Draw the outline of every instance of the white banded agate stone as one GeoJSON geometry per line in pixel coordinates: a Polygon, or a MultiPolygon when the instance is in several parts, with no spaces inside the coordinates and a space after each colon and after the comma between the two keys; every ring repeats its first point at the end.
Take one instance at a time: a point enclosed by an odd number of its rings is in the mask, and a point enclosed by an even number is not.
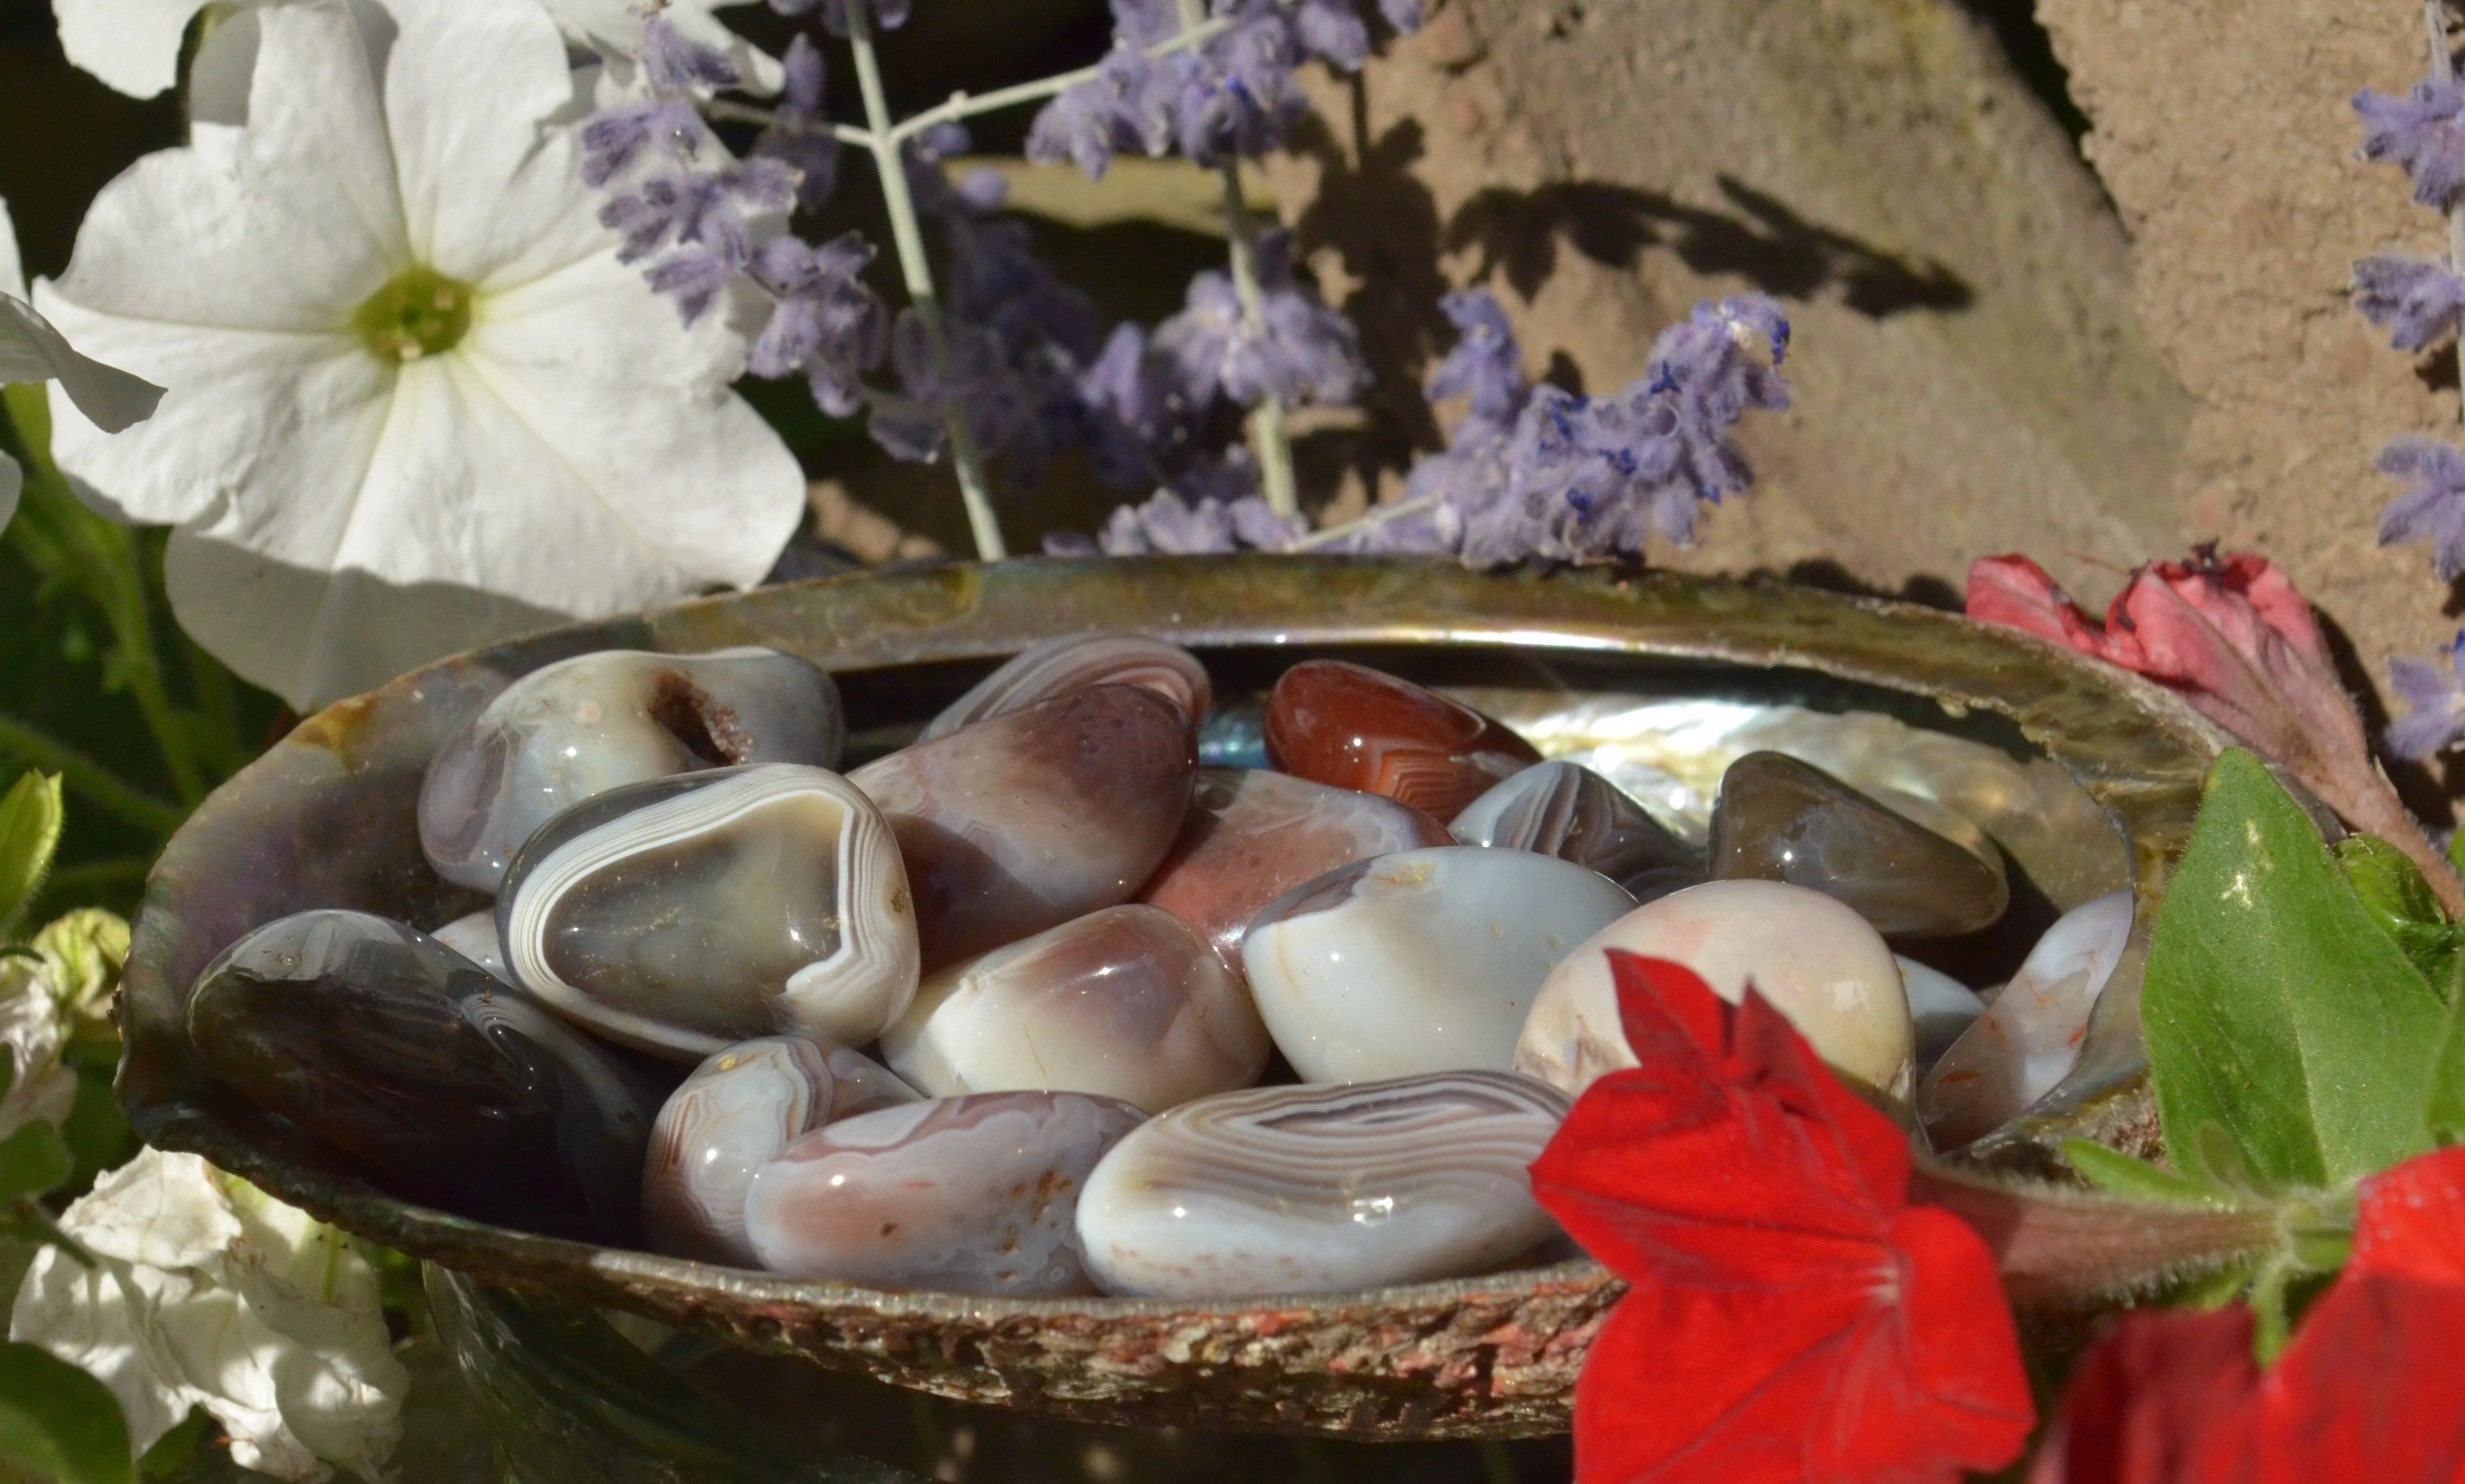
{"type": "Polygon", "coordinates": [[[908,1010],[882,1037],[881,1054],[901,1076],[933,1096],[1024,1089],[1080,1092],[1119,1098],[1154,1113],[1197,1096],[1250,1085],[1258,1077],[1273,1048],[1249,993],[1211,947],[1179,919],[1153,906],[1124,905],[1097,912],[932,975],[923,982],[908,1010]]]}
{"type": "Polygon", "coordinates": [[[504,961],[494,910],[481,910],[465,916],[433,930],[429,936],[457,952],[503,982],[516,983],[504,961]]]}
{"type": "Polygon", "coordinates": [[[1097,1166],[1077,1206],[1077,1231],[1089,1271],[1107,1293],[1191,1299],[1297,1295],[1364,1289],[1476,1272],[1530,1250],[1556,1229],[1531,1196],[1527,1167],[1553,1136],[1570,1104],[1563,1093],[1511,1074],[1459,1071],[1338,1087],[1280,1086],[1224,1094],[1185,1104],[1131,1132],[1097,1166]]]}
{"type": "Polygon", "coordinates": [[[1981,996],[1954,978],[1906,956],[1896,954],[1912,1016],[1918,1068],[1921,1076],[1985,1011],[1988,1004],[1981,996]]]}
{"type": "Polygon", "coordinates": [[[1550,975],[1531,1011],[1514,1054],[1514,1069],[1577,1096],[1607,1072],[1637,1066],[1621,1026],[1606,952],[1612,948],[1683,963],[1732,1005],[1741,1002],[1749,982],[1805,1037],[1818,1057],[1842,1074],[1905,1106],[1914,1086],[1914,1030],[1899,965],[1883,939],[1855,911],[1812,889],[1755,878],[1699,884],[1639,907],[1589,938],[1550,975]]]}
{"type": "Polygon", "coordinates": [[[926,742],[996,716],[1007,714],[1069,692],[1109,682],[1135,685],[1152,691],[1179,708],[1193,730],[1206,719],[1211,704],[1211,680],[1197,657],[1177,646],[1131,633],[1097,632],[1045,640],[1018,653],[931,720],[918,738],[926,742]]]}
{"type": "Polygon", "coordinates": [[[873,1110],[920,1100],[916,1091],[856,1051],[797,1037],[767,1037],[737,1044],[706,1059],[664,1102],[653,1130],[643,1179],[643,1229],[654,1251],[749,1269],[760,1265],[744,1231],[744,1206],[755,1170],[778,1158],[793,1141],[817,1126],[873,1110]]]}
{"type": "Polygon", "coordinates": [[[1144,1119],[1138,1109],[1117,1100],[1071,1093],[1006,1092],[921,1102],[862,1115],[814,1129],[756,1172],[744,1207],[746,1232],[764,1266],[778,1273],[886,1288],[1008,1296],[1057,1295],[1088,1291],[1073,1216],[1086,1178],[1105,1152],[1144,1119]]]}
{"type": "Polygon", "coordinates": [[[1347,1082],[1461,1069],[1509,1071],[1519,1034],[1545,978],[1574,947],[1633,908],[1632,897],[1596,873],[1563,860],[1525,852],[1448,846],[1395,853],[1338,869],[1267,906],[1250,925],[1240,950],[1254,996],[1277,1047],[1305,1082],[1347,1082]]]}
{"type": "Polygon", "coordinates": [[[828,675],[801,658],[762,647],[742,647],[692,656],[617,650],[585,654],[544,667],[514,681],[441,748],[423,781],[417,814],[423,851],[439,874],[458,884],[496,893],[514,854],[530,835],[556,813],[619,786],[720,766],[778,762],[835,767],[845,734],[837,689],[828,675]]]}
{"type": "Polygon", "coordinates": [[[2033,948],[2015,976],[1929,1070],[1917,1099],[1920,1120],[1939,1148],[1951,1149],[1968,1143],[2023,1112],[2054,1089],[2079,1060],[2093,1008],[2127,948],[2135,916],[2132,895],[2125,890],[2094,899],[2058,918],[2033,948]]]}
{"type": "Polygon", "coordinates": [[[916,919],[898,847],[882,815],[847,779],[819,768],[775,764],[695,774],[611,791],[558,817],[519,853],[497,909],[506,963],[520,982],[561,1013],[616,1041],[676,1060],[699,1060],[739,1041],[783,1031],[851,1045],[869,1044],[906,1008],[920,976],[916,919]]]}

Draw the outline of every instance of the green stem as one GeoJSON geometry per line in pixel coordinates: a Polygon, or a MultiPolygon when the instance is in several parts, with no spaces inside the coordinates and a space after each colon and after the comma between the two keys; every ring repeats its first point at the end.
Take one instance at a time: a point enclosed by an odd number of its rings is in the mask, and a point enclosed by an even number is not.
{"type": "Polygon", "coordinates": [[[153,797],[76,748],[26,723],[0,715],[0,750],[14,754],[31,765],[61,775],[65,786],[110,813],[159,837],[167,838],[186,818],[186,810],[153,797]]]}
{"type": "MultiPolygon", "coordinates": [[[[947,352],[941,311],[921,228],[909,188],[871,36],[866,5],[859,0],[847,6],[850,43],[866,112],[877,173],[890,220],[894,245],[912,307],[929,336],[940,369],[947,371],[947,352]]],[[[946,419],[952,460],[979,557],[986,561],[1002,560],[1008,553],[991,501],[982,456],[965,422],[964,410],[954,407],[946,419]]]]}

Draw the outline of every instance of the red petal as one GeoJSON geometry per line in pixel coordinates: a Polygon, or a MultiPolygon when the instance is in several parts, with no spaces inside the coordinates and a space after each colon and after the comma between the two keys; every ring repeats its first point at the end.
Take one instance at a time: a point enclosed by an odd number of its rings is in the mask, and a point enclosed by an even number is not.
{"type": "Polygon", "coordinates": [[[2465,1477],[2465,1286],[2348,1271],[2314,1306],[2259,1388],[2251,1446],[2259,1484],[2317,1484],[2349,1479],[2377,1484],[2455,1484],[2465,1477]]]}
{"type": "Polygon", "coordinates": [[[2104,631],[2066,594],[2042,566],[2023,555],[1980,558],[1972,564],[1966,583],[1965,612],[1970,620],[2016,629],[2098,656],[2104,653],[2104,631]]]}
{"type": "Polygon", "coordinates": [[[1641,1064],[1677,1067],[1699,1063],[1706,1069],[1724,1052],[1732,1010],[1699,976],[1681,963],[1610,948],[1607,954],[1627,1043],[1641,1064]]]}
{"type": "Polygon", "coordinates": [[[2240,1305],[2212,1313],[2145,1312],[2125,1315],[2076,1367],[2063,1408],[2032,1466],[2029,1484],[2222,1484],[2234,1477],[2238,1418],[2259,1384],[2252,1311],[2240,1305]]]}
{"type": "Polygon", "coordinates": [[[2430,1281],[2465,1285],[2465,1145],[2417,1158],[2361,1183],[2354,1247],[2347,1273],[2386,1273],[2430,1281]]]}
{"type": "Polygon", "coordinates": [[[1854,1468],[1855,1455],[1883,1460],[1929,1454],[1980,1471],[2003,1467],[2019,1455],[2036,1421],[2012,1315],[2004,1296],[1993,1256],[1980,1236],[1960,1218],[1938,1209],[1912,1209],[1895,1221],[1890,1240],[1902,1255],[1897,1309],[1892,1311],[1887,1348],[1877,1347],[1877,1374],[1889,1375],[1898,1407],[1850,1406],[1847,1412],[1865,1423],[1857,1451],[1841,1461],[1845,1471],[1872,1476],[1854,1468]]]}
{"type": "Polygon", "coordinates": [[[1788,1110],[1831,1134],[1842,1167],[1862,1179],[1873,1206],[1879,1212],[1898,1212],[1906,1203],[1912,1162],[1906,1136],[1820,1062],[1804,1036],[1749,984],[1733,1024],[1729,1068],[1743,1085],[1773,1096],[1788,1110]]]}

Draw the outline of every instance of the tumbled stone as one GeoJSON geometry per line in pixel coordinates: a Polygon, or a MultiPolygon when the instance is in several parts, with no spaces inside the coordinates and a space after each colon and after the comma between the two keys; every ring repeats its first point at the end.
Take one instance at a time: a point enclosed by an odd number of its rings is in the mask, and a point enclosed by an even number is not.
{"type": "Polygon", "coordinates": [[[1198,743],[1200,764],[1206,766],[1233,768],[1263,769],[1271,767],[1264,738],[1264,701],[1254,698],[1217,705],[1201,727],[1198,743]]]}
{"type": "Polygon", "coordinates": [[[1703,853],[1676,836],[1605,777],[1569,762],[1543,762],[1501,781],[1456,813],[1450,827],[1454,838],[1462,845],[1521,850],[1554,856],[1588,868],[1624,887],[1639,900],[1647,900],[1704,880],[1703,853]]]}
{"type": "Polygon", "coordinates": [[[1633,908],[1633,899],[1613,882],[1568,862],[1527,853],[1452,846],[1397,853],[1341,868],[1270,904],[1253,922],[1242,945],[1245,968],[1261,1015],[1287,1060],[1306,1082],[1337,1082],[1408,1076],[1457,1068],[1506,1072],[1536,993],[1567,952],[1633,908]]]}
{"type": "Polygon", "coordinates": [[[744,1232],[744,1204],[755,1171],[779,1157],[797,1137],[836,1119],[920,1099],[920,1095],[891,1073],[851,1049],[800,1037],[766,1037],[734,1045],[705,1060],[666,1100],[655,1120],[644,1169],[642,1194],[644,1233],[655,1251],[743,1267],[760,1266],[744,1232]]]}
{"type": "Polygon", "coordinates": [[[1144,1119],[1131,1104],[1075,1093],[1006,1092],[931,1100],[862,1115],[814,1129],[756,1172],[744,1207],[748,1238],[766,1267],[784,1274],[878,1287],[1020,1296],[1085,1292],[1088,1286],[1073,1215],[1087,1175],[1110,1147],[1144,1119]]]}
{"type": "Polygon", "coordinates": [[[783,762],[835,767],[845,733],[838,694],[829,676],[799,657],[750,646],[683,656],[627,651],[600,652],[551,664],[513,682],[440,749],[423,783],[417,814],[423,850],[439,874],[459,884],[495,893],[517,849],[549,818],[611,787],[715,766],[783,762]]]}
{"type": "Polygon", "coordinates": [[[2068,912],[2045,933],[2012,979],[1930,1069],[1919,1093],[1919,1119],[1938,1147],[1950,1149],[1969,1142],[2022,1113],[2054,1088],[2078,1061],[2097,1000],[2123,956],[2133,926],[2133,897],[2127,890],[2099,897],[2068,912]]]}
{"type": "Polygon", "coordinates": [[[599,1242],[631,1244],[638,1229],[640,1171],[659,1093],[631,1067],[550,1012],[532,997],[411,927],[358,912],[312,911],[277,920],[234,941],[202,973],[187,1004],[188,1033],[202,1067],[251,1102],[344,1154],[387,1192],[484,1221],[599,1242]]]}
{"type": "Polygon", "coordinates": [[[1395,798],[1444,821],[1502,779],[1541,760],[1536,750],[1501,723],[1442,696],[1377,671],[1342,661],[1319,660],[1295,665],[1278,679],[1269,698],[1265,724],[1267,749],[1277,769],[1321,783],[1395,798]]]}
{"type": "Polygon", "coordinates": [[[433,930],[430,936],[507,983],[516,982],[504,962],[495,911],[490,909],[472,913],[433,930]]]}
{"type": "Polygon", "coordinates": [[[1069,693],[901,750],[853,771],[848,778],[879,806],[897,837],[915,897],[925,969],[942,967],[1131,897],[1170,848],[1187,811],[1196,766],[1191,734],[1178,708],[1144,687],[1109,683],[1069,693]]]}
{"type": "Polygon", "coordinates": [[[699,1060],[736,1042],[782,1030],[852,1045],[869,1043],[905,1009],[919,975],[916,918],[897,845],[877,808],[849,781],[820,768],[771,764],[700,773],[615,789],[558,817],[526,843],[509,873],[498,911],[506,963],[521,983],[566,1015],[614,1040],[678,1060],[699,1060]]]}
{"type": "Polygon", "coordinates": [[[1241,941],[1254,916],[1274,899],[1343,865],[1395,852],[1452,843],[1446,827],[1416,808],[1381,796],[1334,787],[1265,769],[1201,767],[1187,820],[1171,852],[1139,893],[1139,899],[1172,913],[1206,937],[1237,971],[1241,941]]]}
{"type": "Polygon", "coordinates": [[[1687,889],[1637,908],[1586,941],[1559,965],[1540,991],[1514,1054],[1514,1069],[1578,1096],[1603,1074],[1637,1065],[1621,1028],[1606,950],[1614,948],[1681,963],[1731,1004],[1740,1003],[1749,983],[1806,1037],[1815,1053],[1837,1071],[1892,1098],[1906,1101],[1913,1086],[1914,1033],[1899,966],[1884,941],[1867,921],[1835,899],[1806,888],[1759,880],[1722,880],[1687,889]]]}
{"type": "Polygon", "coordinates": [[[1950,976],[1905,956],[1896,955],[1911,1012],[1918,1068],[1921,1077],[1984,1012],[1988,1006],[1983,997],[1950,976]]]}
{"type": "Polygon", "coordinates": [[[1099,632],[1045,640],[1023,651],[932,719],[920,735],[919,742],[944,737],[974,723],[1075,691],[1108,682],[1134,685],[1152,691],[1179,709],[1194,731],[1208,716],[1211,702],[1211,681],[1197,657],[1178,646],[1130,633],[1099,632]]]}
{"type": "Polygon", "coordinates": [[[1358,1290],[1474,1273],[1525,1251],[1552,1235],[1554,1225],[1533,1201],[1527,1170],[1564,1120],[1569,1100],[1552,1088],[1509,1074],[1459,1071],[1335,1087],[1285,1086],[1229,1093],[1183,1105],[1131,1132],[1098,1164],[1077,1206],[1077,1230],[1089,1271],[1108,1293],[1187,1299],[1251,1297],[1358,1290]]]}
{"type": "Polygon", "coordinates": [[[1248,991],[1213,949],[1182,920],[1154,907],[1131,904],[1099,911],[937,972],[924,981],[905,1015],[883,1034],[880,1051],[895,1072],[932,1096],[1012,1090],[1073,1091],[1118,1098],[1153,1113],[1198,1096],[1255,1082],[1273,1048],[1248,991]]]}
{"type": "Polygon", "coordinates": [[[1811,765],[1783,754],[1758,751],[1740,758],[1726,770],[1712,818],[1709,855],[1714,878],[1784,881],[1822,892],[1846,903],[1885,935],[1915,937],[1954,935],[1989,927],[2007,909],[2010,894],[1999,853],[1988,845],[1984,857],[1914,822],[1811,765]]]}

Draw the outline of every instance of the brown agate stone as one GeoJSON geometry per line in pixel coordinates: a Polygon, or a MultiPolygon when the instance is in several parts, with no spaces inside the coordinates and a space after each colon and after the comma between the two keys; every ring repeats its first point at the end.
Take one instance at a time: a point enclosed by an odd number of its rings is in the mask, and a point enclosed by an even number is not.
{"type": "Polygon", "coordinates": [[[1345,662],[1321,660],[1297,664],[1279,678],[1269,698],[1265,725],[1267,751],[1278,769],[1311,781],[1393,798],[1445,821],[1502,779],[1542,760],[1534,748],[1501,723],[1444,697],[1380,672],[1345,662]]]}
{"type": "Polygon", "coordinates": [[[1266,770],[1202,766],[1186,823],[1171,852],[1137,898],[1174,915],[1212,944],[1237,974],[1241,966],[1240,941],[1256,912],[1284,894],[1343,865],[1395,852],[1451,843],[1449,831],[1435,818],[1398,801],[1266,770]]]}

